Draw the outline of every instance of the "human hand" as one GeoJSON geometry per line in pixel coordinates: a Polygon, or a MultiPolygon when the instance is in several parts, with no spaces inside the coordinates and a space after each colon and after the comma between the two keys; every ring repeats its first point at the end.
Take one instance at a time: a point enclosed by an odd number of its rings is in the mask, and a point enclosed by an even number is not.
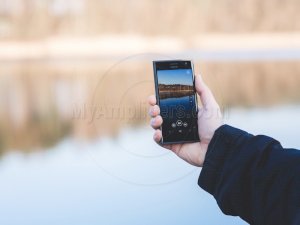
{"type": "MultiPolygon", "coordinates": [[[[191,143],[175,144],[171,144],[161,145],[161,146],[174,152],[178,156],[187,162],[195,166],[203,166],[204,161],[208,146],[214,134],[215,130],[219,128],[223,124],[222,119],[220,108],[213,95],[210,89],[206,85],[199,74],[195,78],[195,86],[196,90],[200,97],[202,105],[198,110],[198,129],[200,140],[200,142],[191,143]]],[[[153,138],[158,144],[162,137],[162,131],[158,128],[162,125],[163,121],[162,117],[160,115],[160,109],[158,105],[156,105],[156,99],[154,95],[153,95],[148,98],[148,102],[150,106],[149,114],[152,118],[151,121],[151,125],[155,131],[153,138]]]]}

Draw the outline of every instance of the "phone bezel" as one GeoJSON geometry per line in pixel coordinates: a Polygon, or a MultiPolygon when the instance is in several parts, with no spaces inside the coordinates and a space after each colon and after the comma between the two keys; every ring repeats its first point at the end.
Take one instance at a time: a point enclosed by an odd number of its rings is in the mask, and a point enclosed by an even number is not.
{"type": "MultiPolygon", "coordinates": [[[[157,104],[160,106],[159,92],[158,88],[157,65],[158,63],[162,63],[166,65],[163,66],[166,66],[166,69],[171,70],[180,69],[179,67],[175,68],[175,66],[182,63],[186,63],[186,62],[190,64],[190,67],[184,67],[192,70],[193,88],[194,88],[195,96],[196,112],[198,115],[198,100],[196,91],[195,86],[195,80],[194,69],[194,65],[192,60],[157,60],[153,61],[154,80],[155,82],[155,92],[157,104]]],[[[200,137],[197,139],[185,141],[186,140],[178,141],[164,141],[164,137],[163,136],[159,144],[172,144],[189,143],[200,142],[200,137]]],[[[159,129],[162,131],[162,127],[161,125],[159,129]]],[[[198,120],[198,118],[195,119],[198,120]]]]}

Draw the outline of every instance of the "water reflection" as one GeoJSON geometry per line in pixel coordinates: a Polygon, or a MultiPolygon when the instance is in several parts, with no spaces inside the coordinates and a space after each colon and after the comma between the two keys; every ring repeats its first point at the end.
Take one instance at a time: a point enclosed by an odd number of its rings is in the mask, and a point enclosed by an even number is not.
{"type": "MultiPolygon", "coordinates": [[[[148,127],[130,128],[123,129],[116,138],[104,137],[92,142],[80,141],[73,139],[66,139],[54,147],[42,152],[27,154],[16,152],[9,153],[2,158],[0,165],[0,217],[2,223],[11,225],[20,224],[28,225],[43,224],[116,224],[164,224],[168,223],[177,224],[187,223],[192,224],[210,224],[214,225],[245,224],[239,219],[222,215],[213,198],[198,187],[196,183],[200,170],[189,165],[176,157],[172,153],[162,149],[152,141],[152,130],[148,127]],[[128,148],[131,152],[125,151],[124,148],[128,148]]],[[[300,125],[300,120],[297,119],[300,112],[300,106],[292,105],[251,110],[242,108],[227,109],[225,117],[228,123],[257,134],[261,133],[270,135],[281,141],[284,146],[300,148],[300,144],[297,132],[300,125]]]]}
{"type": "MultiPolygon", "coordinates": [[[[24,152],[42,149],[54,145],[64,138],[69,136],[82,139],[87,139],[108,135],[116,135],[122,127],[148,123],[146,97],[154,92],[152,65],[147,61],[125,60],[118,64],[107,61],[84,61],[66,61],[62,62],[58,61],[20,62],[2,63],[0,71],[0,152],[4,154],[12,149],[18,149],[24,152]],[[113,113],[124,110],[123,117],[113,113]]],[[[300,98],[299,90],[300,82],[300,64],[296,61],[274,62],[195,62],[196,72],[201,72],[208,84],[213,90],[223,108],[242,105],[246,106],[269,105],[284,103],[299,102],[300,98]]]]}

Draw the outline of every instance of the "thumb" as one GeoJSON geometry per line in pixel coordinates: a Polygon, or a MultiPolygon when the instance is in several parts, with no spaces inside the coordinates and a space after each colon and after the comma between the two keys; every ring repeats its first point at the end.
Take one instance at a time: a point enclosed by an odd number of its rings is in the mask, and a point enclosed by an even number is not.
{"type": "Polygon", "coordinates": [[[196,75],[195,78],[195,86],[196,90],[199,95],[203,106],[205,107],[216,106],[218,105],[211,91],[204,82],[201,76],[202,75],[196,75]]]}

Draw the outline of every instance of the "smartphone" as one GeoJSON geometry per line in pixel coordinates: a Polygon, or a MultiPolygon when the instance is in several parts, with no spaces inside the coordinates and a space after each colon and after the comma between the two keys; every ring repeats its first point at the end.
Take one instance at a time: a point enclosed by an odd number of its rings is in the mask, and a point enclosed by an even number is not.
{"type": "Polygon", "coordinates": [[[190,142],[199,142],[198,125],[198,111],[197,96],[195,91],[193,63],[188,60],[168,60],[164,61],[153,61],[154,78],[155,82],[155,88],[157,103],[160,108],[160,114],[163,118],[163,122],[161,127],[162,135],[161,144],[170,144],[190,142]]]}

